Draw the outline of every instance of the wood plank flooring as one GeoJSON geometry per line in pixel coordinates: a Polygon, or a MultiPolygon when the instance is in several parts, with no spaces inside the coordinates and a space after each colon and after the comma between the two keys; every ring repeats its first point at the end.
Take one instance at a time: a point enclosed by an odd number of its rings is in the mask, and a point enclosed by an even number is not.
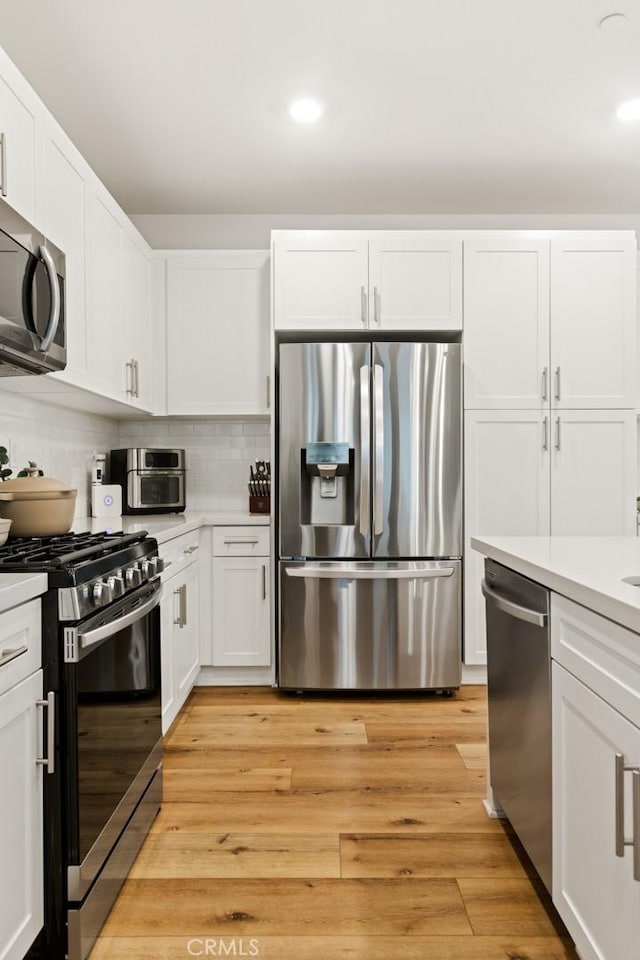
{"type": "Polygon", "coordinates": [[[91,960],[182,960],[191,956],[246,956],[269,960],[578,960],[544,889],[509,829],[484,812],[486,703],[483,687],[465,687],[451,701],[438,697],[358,698],[292,698],[267,688],[197,688],[166,738],[163,807],[92,953],[91,960]]]}

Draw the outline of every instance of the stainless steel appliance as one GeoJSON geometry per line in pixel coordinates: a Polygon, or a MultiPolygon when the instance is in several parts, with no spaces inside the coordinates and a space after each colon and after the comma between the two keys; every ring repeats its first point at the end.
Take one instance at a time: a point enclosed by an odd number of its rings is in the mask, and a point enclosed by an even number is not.
{"type": "Polygon", "coordinates": [[[142,533],[127,535],[101,533],[9,541],[0,551],[0,571],[45,572],[48,576],[48,590],[42,599],[44,689],[47,703],[48,746],[44,801],[45,859],[45,927],[27,955],[30,960],[83,960],[88,955],[160,805],[162,769],[161,738],[160,614],[162,560],[158,557],[156,541],[142,533]]]}
{"type": "Polygon", "coordinates": [[[547,889],[552,890],[551,670],[549,624],[549,590],[491,560],[486,560],[482,591],[486,600],[488,675],[489,753],[491,787],[495,802],[506,814],[547,889]]]}
{"type": "Polygon", "coordinates": [[[131,448],[112,450],[110,456],[110,478],[112,483],[119,484],[122,488],[123,513],[131,515],[157,513],[184,512],[186,504],[185,497],[185,453],[183,449],[131,448]]]}
{"type": "Polygon", "coordinates": [[[63,369],[66,364],[65,316],[65,258],[62,252],[26,221],[17,215],[4,201],[0,200],[0,376],[23,376],[27,374],[40,374],[63,369]]]}
{"type": "Polygon", "coordinates": [[[360,342],[280,343],[278,406],[279,686],[290,689],[452,689],[459,686],[461,667],[461,360],[459,343],[360,342]]]}

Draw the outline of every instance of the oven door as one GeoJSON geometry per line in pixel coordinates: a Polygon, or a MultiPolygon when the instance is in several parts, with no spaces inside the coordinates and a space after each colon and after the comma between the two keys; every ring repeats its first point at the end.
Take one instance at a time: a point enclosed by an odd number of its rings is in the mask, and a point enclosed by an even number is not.
{"type": "Polygon", "coordinates": [[[179,510],[184,509],[185,500],[184,487],[184,471],[139,470],[128,473],[127,508],[132,511],[142,511],[179,510]]]}
{"type": "Polygon", "coordinates": [[[65,660],[63,754],[66,810],[68,900],[80,901],[92,885],[161,763],[160,583],[152,580],[132,594],[88,620],[64,630],[65,660]]]}

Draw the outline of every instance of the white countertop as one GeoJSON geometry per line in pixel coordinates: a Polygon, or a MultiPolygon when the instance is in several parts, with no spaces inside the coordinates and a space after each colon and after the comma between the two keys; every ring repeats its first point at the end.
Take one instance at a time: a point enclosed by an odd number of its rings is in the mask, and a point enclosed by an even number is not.
{"type": "Polygon", "coordinates": [[[473,537],[470,545],[479,552],[566,597],[640,634],[640,588],[623,582],[624,577],[640,577],[640,538],[630,537],[473,537]]]}
{"type": "Polygon", "coordinates": [[[48,579],[46,573],[0,573],[0,613],[33,599],[45,593],[47,589],[48,579]]]}
{"type": "Polygon", "coordinates": [[[270,515],[220,511],[190,511],[183,514],[154,514],[138,516],[126,516],[110,518],[79,518],[74,521],[74,530],[87,530],[95,532],[104,530],[131,533],[145,531],[162,543],[184,533],[188,533],[203,526],[242,526],[247,525],[268,526],[270,522],[270,515]]]}

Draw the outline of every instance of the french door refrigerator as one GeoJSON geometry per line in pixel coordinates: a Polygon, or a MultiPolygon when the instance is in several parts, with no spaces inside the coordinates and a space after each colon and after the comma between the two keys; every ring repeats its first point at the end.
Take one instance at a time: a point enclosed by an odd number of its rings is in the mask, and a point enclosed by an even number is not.
{"type": "Polygon", "coordinates": [[[459,686],[461,670],[462,436],[461,401],[461,349],[458,343],[364,341],[279,344],[278,434],[277,439],[279,587],[278,686],[295,690],[450,690],[459,686]]]}

